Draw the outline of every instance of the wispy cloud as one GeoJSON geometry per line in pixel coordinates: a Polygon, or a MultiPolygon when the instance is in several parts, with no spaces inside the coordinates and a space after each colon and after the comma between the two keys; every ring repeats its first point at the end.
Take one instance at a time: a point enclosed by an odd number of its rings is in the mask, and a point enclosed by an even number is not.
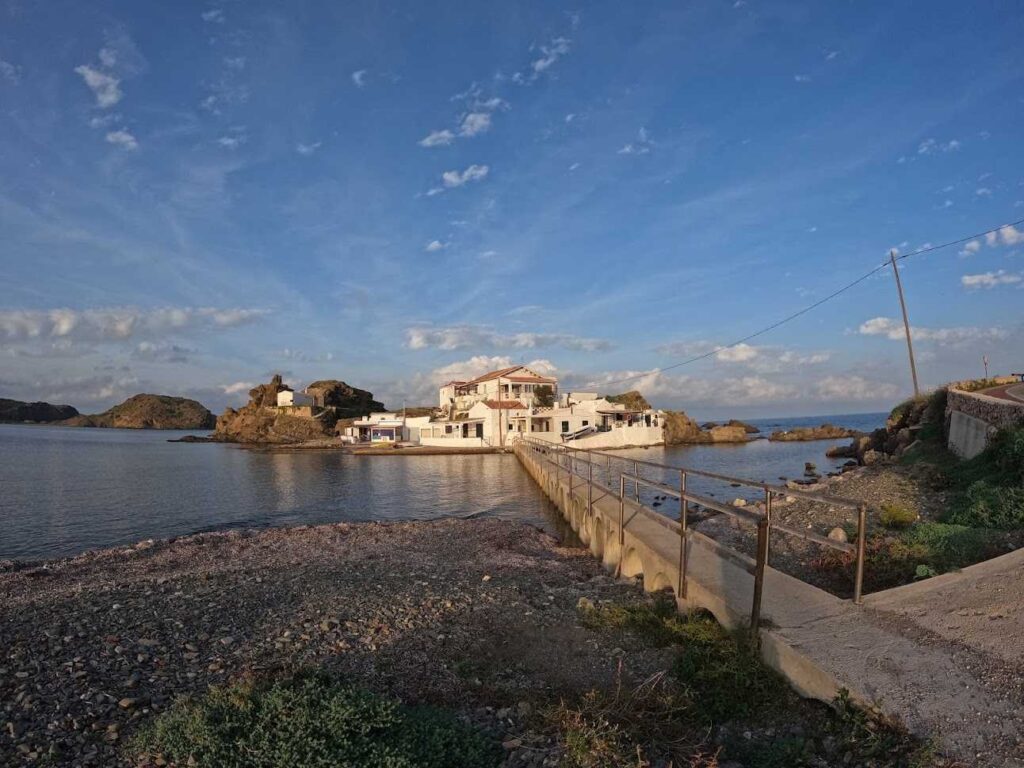
{"type": "Polygon", "coordinates": [[[351,79],[354,85],[358,88],[364,88],[367,83],[367,78],[368,70],[364,69],[362,69],[351,72],[351,79]]]}
{"type": "Polygon", "coordinates": [[[135,137],[126,129],[123,128],[118,130],[112,131],[107,133],[105,138],[107,142],[126,150],[132,151],[138,149],[139,144],[135,137]]]}
{"type": "MultiPolygon", "coordinates": [[[[461,187],[468,183],[480,181],[487,177],[489,170],[489,166],[485,165],[472,164],[463,171],[453,170],[447,171],[442,174],[441,179],[443,187],[448,189],[461,187]]],[[[441,188],[433,188],[426,194],[431,195],[436,194],[444,190],[441,188]]]]}
{"type": "Polygon", "coordinates": [[[61,308],[46,310],[0,310],[0,340],[17,341],[59,339],[86,341],[118,341],[140,336],[147,337],[217,328],[230,328],[254,322],[266,316],[268,310],[251,308],[173,307],[146,309],[134,307],[111,307],[80,310],[61,308]]]}
{"type": "Polygon", "coordinates": [[[422,326],[406,329],[406,346],[414,350],[432,348],[444,350],[453,350],[471,347],[478,347],[528,349],[546,347],[560,347],[565,349],[583,351],[603,351],[613,348],[611,342],[601,339],[582,337],[570,334],[522,332],[509,334],[500,332],[486,326],[472,325],[462,325],[447,327],[422,326]]]}
{"type": "Polygon", "coordinates": [[[540,51],[542,55],[531,63],[534,78],[538,76],[552,67],[559,59],[568,54],[570,50],[571,40],[565,37],[556,37],[549,44],[540,46],[540,51]]]}
{"type": "Polygon", "coordinates": [[[447,244],[435,239],[431,241],[425,246],[424,251],[432,253],[437,252],[443,250],[447,244]]]}
{"type": "Polygon", "coordinates": [[[618,150],[618,154],[631,155],[639,155],[649,153],[654,146],[654,143],[645,127],[640,127],[636,141],[625,144],[622,148],[618,150]]]}
{"type": "Polygon", "coordinates": [[[793,76],[796,83],[809,83],[812,79],[810,75],[804,74],[797,74],[793,76]]]}
{"type": "Polygon", "coordinates": [[[296,146],[296,152],[303,156],[309,156],[313,154],[322,146],[322,142],[320,141],[309,143],[298,143],[296,146]]]}
{"type": "Polygon", "coordinates": [[[455,134],[447,129],[433,131],[417,143],[421,146],[427,147],[445,146],[451,144],[455,138],[455,134]]]}
{"type": "Polygon", "coordinates": [[[82,64],[73,70],[79,74],[95,96],[97,106],[104,109],[114,106],[122,99],[123,95],[120,86],[120,79],[111,74],[106,73],[89,65],[82,64]]]}
{"type": "Polygon", "coordinates": [[[918,155],[927,155],[939,152],[948,152],[955,151],[961,148],[961,142],[955,138],[945,142],[939,142],[932,138],[927,138],[919,144],[917,151],[918,155]]]}
{"type": "MultiPolygon", "coordinates": [[[[994,327],[985,328],[969,327],[930,328],[912,326],[911,331],[914,340],[935,342],[940,345],[956,346],[986,340],[1001,340],[1007,338],[1009,334],[1005,329],[994,327]]],[[[876,317],[862,323],[858,330],[861,335],[880,336],[895,341],[905,340],[905,331],[902,323],[892,318],[876,317]]]]}
{"type": "Polygon", "coordinates": [[[460,135],[466,137],[472,137],[489,130],[491,126],[491,115],[487,112],[471,112],[465,116],[460,127],[460,135]]]}
{"type": "Polygon", "coordinates": [[[0,59],[0,79],[17,86],[20,82],[20,68],[6,60],[0,59]]]}
{"type": "Polygon", "coordinates": [[[212,23],[223,24],[225,21],[225,17],[222,9],[214,8],[202,13],[201,16],[202,20],[208,23],[212,23]]]}
{"type": "Polygon", "coordinates": [[[1024,279],[1020,274],[1008,273],[1002,269],[997,271],[970,275],[962,275],[961,280],[962,286],[968,289],[990,289],[1002,285],[1007,285],[1020,284],[1024,279]]]}

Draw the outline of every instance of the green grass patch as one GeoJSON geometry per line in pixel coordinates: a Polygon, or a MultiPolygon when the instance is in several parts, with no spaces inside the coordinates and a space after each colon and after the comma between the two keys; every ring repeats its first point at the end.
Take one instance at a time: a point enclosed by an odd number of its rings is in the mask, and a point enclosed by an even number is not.
{"type": "Polygon", "coordinates": [[[282,768],[300,766],[311,768],[340,768],[370,766],[377,768],[472,768],[497,765],[501,754],[490,739],[445,711],[426,707],[411,707],[335,681],[324,675],[308,672],[289,679],[261,682],[245,682],[214,689],[201,698],[180,701],[141,731],[128,746],[132,757],[160,756],[176,764],[200,765],[206,768],[282,768]]]}

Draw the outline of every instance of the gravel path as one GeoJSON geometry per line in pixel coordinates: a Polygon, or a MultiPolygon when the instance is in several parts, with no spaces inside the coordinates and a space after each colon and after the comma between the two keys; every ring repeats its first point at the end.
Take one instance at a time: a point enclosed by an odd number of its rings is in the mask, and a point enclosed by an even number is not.
{"type": "Polygon", "coordinates": [[[529,730],[529,714],[539,703],[609,685],[622,659],[625,682],[638,681],[667,665],[663,652],[582,628],[575,619],[578,599],[631,601],[643,599],[634,585],[613,581],[584,550],[562,548],[550,537],[524,524],[487,520],[424,523],[354,524],[195,535],[167,543],[145,542],[133,548],[89,553],[74,559],[0,573],[0,765],[39,764],[102,766],[119,764],[121,743],[135,726],[165,708],[177,694],[195,693],[249,671],[286,670],[302,664],[323,665],[370,687],[413,701],[450,705],[495,732],[508,746],[507,766],[554,764],[549,739],[529,730]]]}

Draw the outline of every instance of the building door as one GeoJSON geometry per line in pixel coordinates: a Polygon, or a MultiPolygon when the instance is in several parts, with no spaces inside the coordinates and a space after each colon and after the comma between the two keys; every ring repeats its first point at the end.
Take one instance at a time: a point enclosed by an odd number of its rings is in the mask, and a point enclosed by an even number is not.
{"type": "Polygon", "coordinates": [[[482,439],[483,437],[483,423],[477,423],[475,426],[476,437],[482,439]]]}

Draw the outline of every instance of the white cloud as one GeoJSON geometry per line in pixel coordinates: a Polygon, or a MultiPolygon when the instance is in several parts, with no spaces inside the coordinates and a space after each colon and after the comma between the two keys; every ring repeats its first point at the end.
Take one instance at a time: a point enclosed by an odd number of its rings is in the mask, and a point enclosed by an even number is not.
{"type": "Polygon", "coordinates": [[[747,344],[743,343],[737,345],[720,349],[715,355],[716,359],[725,362],[748,362],[758,356],[759,352],[757,348],[747,344]]]}
{"type": "Polygon", "coordinates": [[[225,19],[223,11],[217,7],[200,14],[203,21],[210,23],[224,23],[225,19]]]}
{"type": "Polygon", "coordinates": [[[18,85],[20,82],[20,68],[11,63],[0,58],[0,79],[4,80],[14,85],[18,85]]]}
{"type": "Polygon", "coordinates": [[[418,142],[420,146],[426,147],[445,146],[450,144],[455,140],[455,135],[448,129],[438,130],[432,132],[418,142]]]}
{"type": "Polygon", "coordinates": [[[240,381],[220,386],[224,394],[231,395],[245,393],[257,386],[251,382],[244,382],[240,381]]]}
{"type": "Polygon", "coordinates": [[[840,51],[836,50],[831,50],[826,54],[825,59],[829,61],[833,60],[839,56],[840,51]]]}
{"type": "Polygon", "coordinates": [[[936,152],[949,152],[961,149],[961,142],[956,139],[952,139],[944,143],[938,142],[933,138],[928,138],[921,142],[918,147],[917,154],[924,155],[932,154],[936,152]]]}
{"type": "Polygon", "coordinates": [[[871,381],[859,375],[846,375],[842,376],[828,376],[817,383],[813,389],[813,394],[816,399],[831,401],[890,401],[899,395],[899,388],[893,384],[886,382],[871,381]]]}
{"type": "Polygon", "coordinates": [[[446,244],[440,241],[435,239],[427,244],[424,250],[428,252],[437,252],[445,248],[446,244]]]}
{"type": "Polygon", "coordinates": [[[80,65],[73,70],[83,78],[86,85],[91,89],[95,96],[97,106],[101,108],[108,108],[118,103],[122,99],[123,94],[120,88],[120,82],[119,78],[103,72],[88,65],[80,65]]]}
{"type": "Polygon", "coordinates": [[[977,289],[981,288],[990,289],[1002,285],[1018,284],[1022,282],[1022,276],[1018,274],[1008,273],[1003,270],[971,275],[962,275],[961,280],[962,286],[969,289],[977,289]]]}
{"type": "Polygon", "coordinates": [[[986,187],[979,187],[974,193],[978,196],[992,196],[992,190],[986,187]]]}
{"type": "Polygon", "coordinates": [[[220,137],[216,140],[218,145],[230,149],[235,149],[237,148],[246,142],[247,138],[244,134],[239,134],[237,135],[229,135],[220,137]]]}
{"type": "Polygon", "coordinates": [[[1004,245],[1012,246],[1024,244],[1024,233],[1011,225],[1007,225],[1000,228],[998,234],[1004,245]]]}
{"type": "Polygon", "coordinates": [[[366,69],[363,69],[352,72],[351,77],[352,81],[357,88],[363,88],[366,84],[366,77],[368,72],[366,69]]]}
{"type": "Polygon", "coordinates": [[[315,153],[321,146],[323,142],[317,141],[309,144],[299,143],[296,146],[296,151],[303,156],[309,156],[315,153]]]}
{"type": "Polygon", "coordinates": [[[489,130],[491,126],[491,115],[487,112],[471,112],[464,117],[460,129],[460,135],[466,137],[472,137],[489,130]]]}
{"type": "Polygon", "coordinates": [[[121,129],[109,132],[105,136],[107,142],[127,150],[136,150],[139,145],[135,137],[126,129],[121,129]]]}
{"type": "Polygon", "coordinates": [[[191,356],[195,354],[195,350],[189,349],[176,344],[160,342],[141,341],[132,352],[132,358],[149,362],[170,363],[187,363],[191,356]]]}
{"type": "Polygon", "coordinates": [[[808,83],[812,79],[810,75],[802,74],[794,75],[794,81],[798,83],[808,83]]]}
{"type": "Polygon", "coordinates": [[[233,327],[254,322],[268,314],[268,310],[244,308],[172,307],[149,309],[130,307],[112,307],[81,310],[62,308],[46,310],[0,310],[0,340],[17,341],[55,339],[67,339],[85,341],[118,341],[139,337],[153,337],[163,335],[233,327]]]}
{"type": "MultiPolygon", "coordinates": [[[[967,327],[937,328],[916,327],[912,326],[911,331],[914,341],[930,341],[942,345],[954,346],[987,340],[1001,340],[1007,338],[1009,334],[1005,329],[993,327],[989,328],[967,327]]],[[[895,319],[883,317],[876,317],[862,323],[858,330],[861,335],[882,336],[890,340],[905,340],[905,334],[903,324],[895,319]]]]}
{"type": "Polygon", "coordinates": [[[618,154],[633,155],[645,154],[649,153],[654,144],[653,140],[650,139],[649,133],[646,128],[641,127],[638,132],[638,137],[636,141],[628,143],[618,150],[618,154]]]}
{"type": "Polygon", "coordinates": [[[406,332],[406,347],[415,350],[433,348],[444,350],[452,350],[473,347],[483,347],[525,349],[548,347],[560,347],[565,349],[583,351],[603,351],[613,348],[611,342],[601,339],[576,336],[571,334],[522,332],[518,333],[502,333],[486,326],[468,325],[445,327],[422,326],[409,328],[406,332]]]}
{"type": "Polygon", "coordinates": [[[473,164],[461,172],[455,170],[447,171],[442,174],[442,182],[444,187],[449,188],[461,187],[469,182],[482,180],[489,174],[489,166],[473,164]]]}
{"type": "Polygon", "coordinates": [[[542,56],[531,63],[531,67],[535,78],[555,64],[560,58],[569,52],[571,41],[564,37],[557,37],[552,40],[550,44],[540,47],[542,56]]]}

